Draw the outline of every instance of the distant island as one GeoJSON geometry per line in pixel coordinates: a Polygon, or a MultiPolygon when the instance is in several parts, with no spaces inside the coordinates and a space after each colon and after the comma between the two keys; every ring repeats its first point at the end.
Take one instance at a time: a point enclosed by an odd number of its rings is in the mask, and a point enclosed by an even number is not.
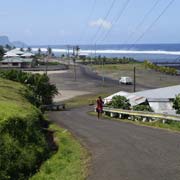
{"type": "Polygon", "coordinates": [[[11,42],[8,37],[9,36],[0,36],[0,45],[4,46],[7,45],[14,46],[19,48],[23,48],[29,46],[23,42],[19,41],[15,41],[11,42]]]}

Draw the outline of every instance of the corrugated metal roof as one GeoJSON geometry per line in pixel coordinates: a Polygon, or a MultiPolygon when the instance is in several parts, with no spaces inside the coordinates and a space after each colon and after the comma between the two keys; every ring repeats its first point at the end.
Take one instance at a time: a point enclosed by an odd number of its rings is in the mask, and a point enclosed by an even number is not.
{"type": "Polygon", "coordinates": [[[180,85],[176,85],[178,86],[172,86],[161,88],[149,90],[142,91],[134,93],[137,96],[142,96],[147,98],[149,99],[153,98],[151,99],[171,99],[175,98],[176,95],[180,94],[180,85]]]}

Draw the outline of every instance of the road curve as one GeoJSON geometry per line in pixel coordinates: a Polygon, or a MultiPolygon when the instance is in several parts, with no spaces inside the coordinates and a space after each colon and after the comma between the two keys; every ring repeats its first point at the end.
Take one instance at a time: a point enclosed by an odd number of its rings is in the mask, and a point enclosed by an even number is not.
{"type": "Polygon", "coordinates": [[[84,107],[77,109],[73,109],[69,111],[59,112],[50,112],[49,117],[52,121],[70,130],[80,141],[86,145],[92,155],[92,162],[90,173],[88,180],[180,180],[180,133],[175,133],[164,130],[139,126],[129,123],[104,120],[103,119],[99,120],[95,117],[87,115],[87,111],[92,110],[92,107],[84,107]]]}

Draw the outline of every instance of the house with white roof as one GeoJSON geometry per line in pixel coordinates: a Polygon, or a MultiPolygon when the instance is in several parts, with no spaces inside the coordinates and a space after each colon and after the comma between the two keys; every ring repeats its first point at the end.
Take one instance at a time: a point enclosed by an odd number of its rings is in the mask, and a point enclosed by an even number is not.
{"type": "Polygon", "coordinates": [[[18,49],[14,49],[12,50],[11,50],[5,53],[4,57],[2,61],[0,61],[0,67],[3,68],[27,68],[32,67],[34,59],[33,61],[33,58],[34,54],[30,52],[26,52],[25,50],[25,52],[18,49]]]}
{"type": "Polygon", "coordinates": [[[15,57],[11,58],[6,58],[1,61],[0,62],[0,67],[3,68],[28,68],[32,67],[33,61],[33,59],[31,58],[25,58],[25,59],[18,57],[15,57]]]}
{"type": "Polygon", "coordinates": [[[105,98],[104,100],[105,104],[111,101],[114,96],[122,96],[126,97],[129,101],[132,107],[138,105],[142,104],[146,102],[148,103],[151,108],[154,112],[159,113],[175,114],[175,110],[173,108],[173,100],[176,96],[176,95],[180,94],[180,85],[176,85],[178,86],[172,86],[161,88],[149,90],[141,91],[134,93],[130,93],[122,91],[119,92],[105,98]]]}

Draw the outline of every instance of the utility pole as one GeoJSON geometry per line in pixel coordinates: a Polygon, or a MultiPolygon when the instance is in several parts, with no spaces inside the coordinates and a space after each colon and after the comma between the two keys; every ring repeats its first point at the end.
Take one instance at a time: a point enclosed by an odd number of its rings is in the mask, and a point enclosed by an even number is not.
{"type": "Polygon", "coordinates": [[[134,82],[133,87],[134,85],[133,91],[136,92],[136,67],[134,65],[134,82]]]}
{"type": "Polygon", "coordinates": [[[104,80],[105,82],[104,73],[104,58],[102,58],[102,84],[104,87],[104,80]]]}
{"type": "Polygon", "coordinates": [[[75,57],[73,57],[74,67],[74,79],[76,82],[77,77],[76,79],[76,61],[75,57]]]}
{"type": "Polygon", "coordinates": [[[71,46],[67,45],[67,53],[68,63],[70,66],[70,58],[69,53],[70,47],[71,46]]]}
{"type": "Polygon", "coordinates": [[[95,45],[95,59],[96,57],[96,43],[95,45]]]}

